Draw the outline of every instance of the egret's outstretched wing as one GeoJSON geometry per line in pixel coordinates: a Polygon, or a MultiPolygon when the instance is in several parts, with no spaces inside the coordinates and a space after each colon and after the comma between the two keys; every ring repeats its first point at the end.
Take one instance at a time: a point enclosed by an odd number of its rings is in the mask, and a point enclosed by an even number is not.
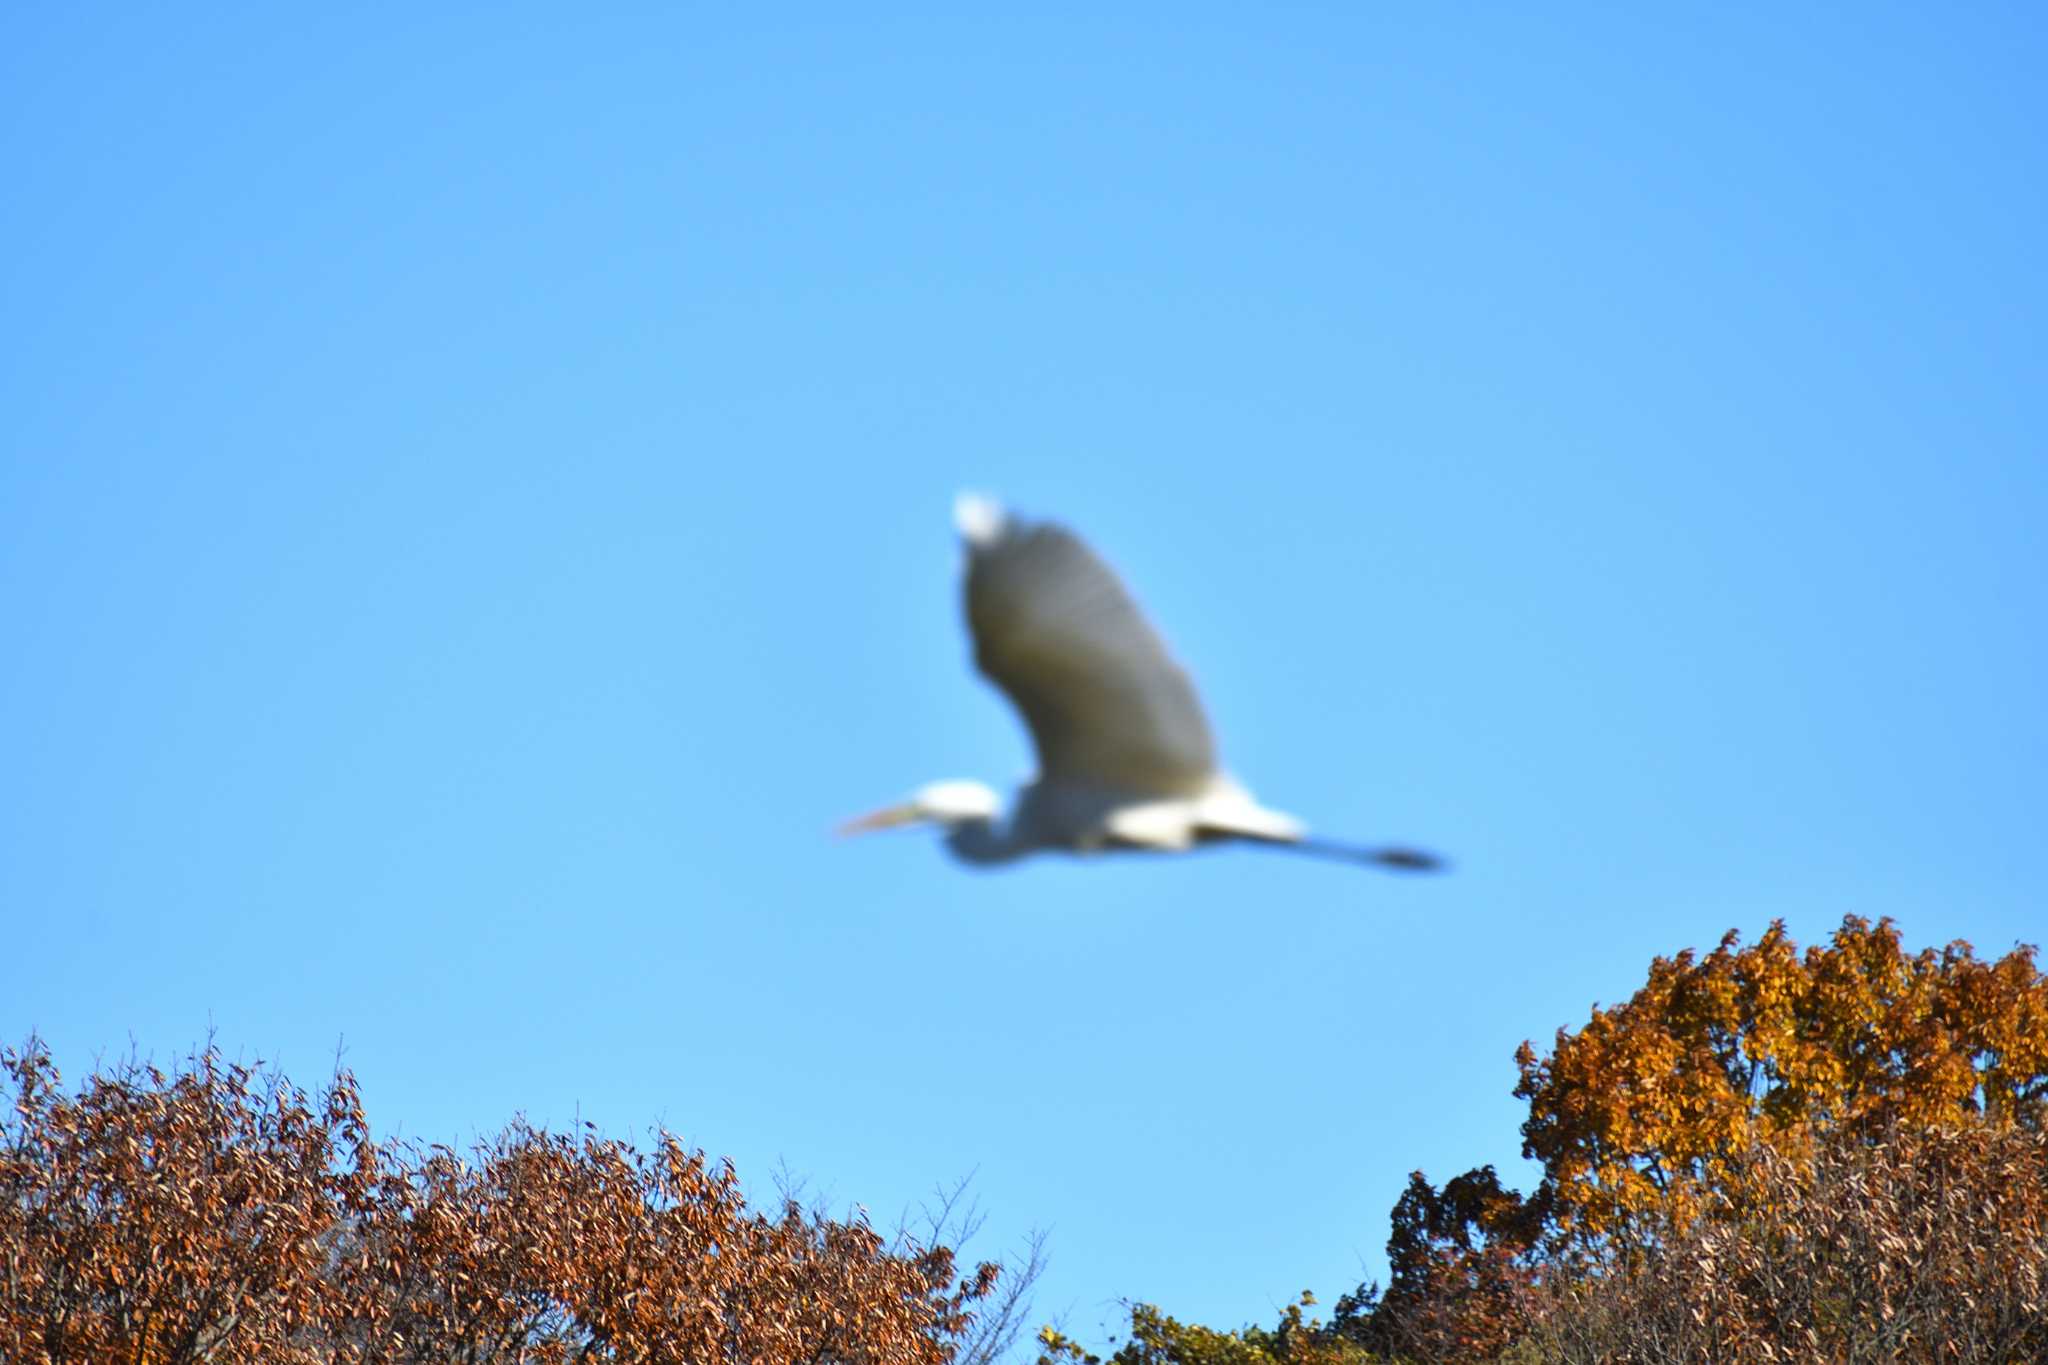
{"type": "Polygon", "coordinates": [[[1032,734],[1043,778],[1087,782],[1138,793],[1193,794],[1204,789],[1217,772],[1214,742],[1193,687],[1111,570],[1074,535],[1056,524],[1021,524],[984,499],[963,497],[955,514],[968,551],[965,595],[977,666],[1016,704],[1032,734]]]}

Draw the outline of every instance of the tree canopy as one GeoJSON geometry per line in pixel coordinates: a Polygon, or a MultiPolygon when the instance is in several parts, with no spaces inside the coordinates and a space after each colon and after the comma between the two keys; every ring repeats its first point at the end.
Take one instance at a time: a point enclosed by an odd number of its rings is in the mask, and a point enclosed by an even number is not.
{"type": "MultiPolygon", "coordinates": [[[[1324,1321],[1306,1292],[1271,1325],[1218,1330],[1136,1303],[1106,1365],[1364,1365],[1392,1361],[1598,1361],[1647,1358],[1972,1360],[2048,1358],[2048,985],[2027,946],[1985,961],[1966,943],[1908,953],[1893,923],[1853,918],[1802,954],[1777,922],[1755,942],[1653,959],[1640,990],[1516,1056],[1525,1150],[1542,1174],[1526,1196],[1485,1166],[1435,1185],[1417,1170],[1391,1212],[1388,1282],[1344,1294],[1324,1321]]],[[[745,1201],[735,1171],[663,1133],[648,1151],[594,1134],[557,1135],[516,1123],[472,1153],[376,1142],[347,1072],[311,1097],[272,1071],[228,1065],[209,1049],[170,1073],[131,1063],[65,1092],[45,1049],[0,1052],[13,1103],[0,1116],[0,1358],[139,1361],[727,1361],[777,1365],[988,1365],[1011,1338],[1038,1247],[1002,1293],[995,1263],[962,1273],[940,1236],[883,1238],[865,1220],[745,1201]]],[[[1037,1339],[1040,1365],[1104,1365],[1103,1358],[1051,1327],[1037,1339]]]]}
{"type": "Polygon", "coordinates": [[[746,1204],[735,1171],[663,1134],[651,1152],[593,1135],[555,1135],[515,1124],[471,1157],[374,1141],[353,1078],[343,1071],[315,1098],[270,1071],[227,1065],[210,1049],[173,1074],[138,1065],[93,1077],[75,1096],[64,1092],[47,1052],[36,1045],[0,1055],[14,1097],[0,1121],[0,1357],[11,1361],[95,1359],[146,1362],[747,1362],[751,1365],[946,1365],[999,1272],[988,1263],[959,1278],[947,1247],[891,1244],[866,1224],[807,1213],[792,1201],[763,1213],[746,1204]]]}
{"type": "MultiPolygon", "coordinates": [[[[1273,1326],[1224,1331],[1183,1323],[1149,1304],[1132,1304],[1129,1335],[1111,1365],[1357,1365],[1369,1361],[1600,1361],[1634,1359],[2023,1359],[2048,1351],[2048,988],[2029,946],[1985,962],[1964,942],[1909,954],[1893,924],[1848,916],[1827,942],[1800,953],[1779,921],[1748,947],[1731,931],[1711,953],[1658,957],[1632,997],[1558,1033],[1548,1054],[1525,1042],[1517,1051],[1525,1153],[1542,1166],[1535,1190],[1523,1196],[1486,1166],[1435,1185],[1417,1170],[1390,1214],[1389,1281],[1342,1296],[1327,1323],[1306,1317],[1307,1295],[1273,1326]]],[[[1041,1365],[1094,1360],[1063,1336],[1045,1337],[1041,1365]]]]}
{"type": "Polygon", "coordinates": [[[1810,1151],[1817,1134],[1835,1127],[1862,1134],[1969,1119],[2039,1128],[2048,1112],[2048,988],[2028,946],[1986,963],[1964,942],[1908,954],[1893,923],[1850,916],[1825,944],[1799,954],[1780,921],[1746,948],[1732,931],[1703,959],[1688,951],[1652,961],[1645,985],[1623,1004],[1595,1011],[1577,1032],[1560,1029],[1548,1057],[1522,1044],[1516,1095],[1529,1101],[1524,1153],[1543,1164],[1544,1215],[1551,1233],[1589,1239],[1690,1217],[1706,1193],[1727,1180],[1730,1159],[1756,1140],[1793,1155],[1810,1151]]]}

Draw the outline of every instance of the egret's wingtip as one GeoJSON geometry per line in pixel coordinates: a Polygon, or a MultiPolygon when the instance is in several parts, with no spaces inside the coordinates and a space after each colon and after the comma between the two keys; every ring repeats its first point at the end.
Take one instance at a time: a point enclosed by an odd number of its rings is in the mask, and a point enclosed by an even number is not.
{"type": "Polygon", "coordinates": [[[962,492],[956,498],[954,505],[954,518],[956,526],[963,539],[973,545],[989,544],[1000,536],[1005,520],[1005,515],[1001,506],[991,498],[972,492],[962,492]]]}

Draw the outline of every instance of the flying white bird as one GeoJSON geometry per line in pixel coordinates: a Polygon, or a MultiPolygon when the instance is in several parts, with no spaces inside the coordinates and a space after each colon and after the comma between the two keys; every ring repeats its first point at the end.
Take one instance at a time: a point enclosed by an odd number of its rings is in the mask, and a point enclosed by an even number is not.
{"type": "Polygon", "coordinates": [[[1311,837],[1298,819],[1262,806],[1219,766],[1213,735],[1191,683],[1112,571],[1081,540],[1060,525],[1018,521],[989,500],[965,494],[956,502],[955,519],[966,548],[965,603],[978,668],[1013,702],[1029,729],[1038,758],[1038,775],[1020,789],[1006,819],[999,794],[978,781],[956,780],[927,784],[908,800],[846,823],[843,834],[924,822],[942,825],[948,849],[965,862],[994,865],[1046,849],[1185,851],[1203,843],[1238,840],[1401,870],[1434,870],[1442,864],[1434,855],[1401,847],[1361,847],[1311,837]]]}

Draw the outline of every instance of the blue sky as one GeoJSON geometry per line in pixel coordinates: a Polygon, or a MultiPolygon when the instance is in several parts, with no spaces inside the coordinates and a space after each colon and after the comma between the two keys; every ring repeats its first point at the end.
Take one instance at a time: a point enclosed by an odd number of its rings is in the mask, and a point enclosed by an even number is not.
{"type": "Polygon", "coordinates": [[[571,18],[541,7],[17,11],[0,42],[0,310],[0,766],[0,1034],[43,1033],[73,1075],[132,1046],[167,1059],[205,1038],[317,1083],[341,1046],[385,1132],[460,1142],[518,1114],[637,1135],[662,1122],[767,1183],[778,1162],[885,1219],[937,1183],[975,1172],[991,1250],[1047,1225],[1054,1262],[1039,1303],[1088,1336],[1120,1295],[1227,1326],[1382,1272],[1387,1211],[1412,1168],[1440,1179],[1487,1161],[1523,1185],[1511,1051],[1632,992],[1651,956],[1783,919],[1811,942],[1849,913],[1896,916],[1913,946],[1966,937],[1990,953],[2041,938],[2048,723],[2044,22],[2029,7],[1176,7],[963,14],[945,7],[613,8],[571,18]],[[947,507],[963,486],[1071,523],[1122,569],[1202,686],[1231,766],[1263,797],[1332,833],[1442,848],[1456,875],[1408,881],[1252,852],[965,872],[916,835],[835,843],[830,825],[935,777],[1023,777],[1023,734],[965,658],[947,507]]]}

